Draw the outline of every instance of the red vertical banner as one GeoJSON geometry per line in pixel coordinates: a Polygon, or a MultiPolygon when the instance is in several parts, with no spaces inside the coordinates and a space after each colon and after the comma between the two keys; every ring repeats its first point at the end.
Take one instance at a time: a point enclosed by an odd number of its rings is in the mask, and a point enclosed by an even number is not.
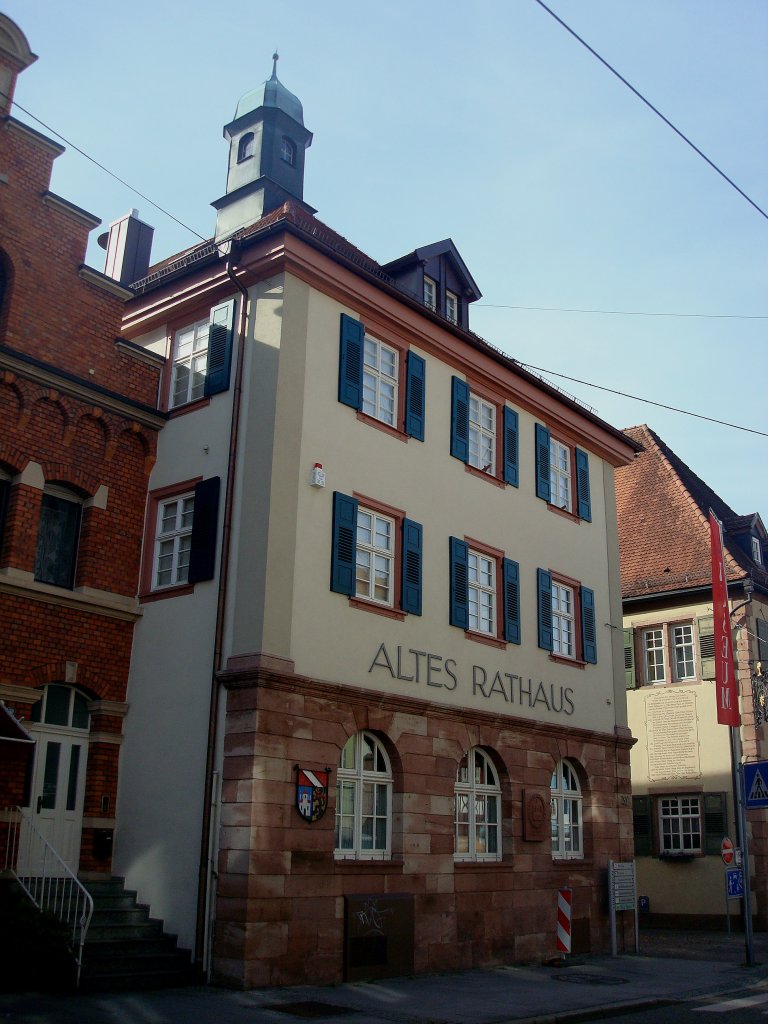
{"type": "Polygon", "coordinates": [[[722,525],[711,510],[709,514],[712,572],[712,592],[713,600],[717,723],[738,727],[740,723],[738,687],[736,683],[732,636],[723,550],[722,525]]]}

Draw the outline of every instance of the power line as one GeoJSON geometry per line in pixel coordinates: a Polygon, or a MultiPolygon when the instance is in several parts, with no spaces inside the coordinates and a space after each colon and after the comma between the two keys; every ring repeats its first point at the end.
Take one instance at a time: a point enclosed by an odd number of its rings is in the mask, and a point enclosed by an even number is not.
{"type": "Polygon", "coordinates": [[[732,423],[686,410],[663,403],[638,396],[569,376],[565,374],[517,361],[525,369],[574,382],[622,397],[652,405],[678,413],[760,436],[768,437],[768,433],[766,432],[732,423]]]}
{"type": "Polygon", "coordinates": [[[571,28],[541,0],[534,0],[547,12],[596,58],[662,120],[711,167],[764,217],[768,220],[768,214],[759,206],[729,177],[643,95],[633,86],[610,64],[599,54],[580,36],[571,28]]]}
{"type": "Polygon", "coordinates": [[[63,142],[139,197],[147,202],[160,212],[203,241],[208,240],[139,190],[120,177],[53,128],[37,117],[14,100],[12,104],[44,128],[44,129],[63,141],[63,142]]]}
{"type": "Polygon", "coordinates": [[[611,310],[552,307],[482,303],[475,303],[472,308],[494,308],[520,310],[612,315],[660,317],[695,318],[762,320],[768,319],[768,315],[718,314],[667,312],[645,311],[611,310]]]}

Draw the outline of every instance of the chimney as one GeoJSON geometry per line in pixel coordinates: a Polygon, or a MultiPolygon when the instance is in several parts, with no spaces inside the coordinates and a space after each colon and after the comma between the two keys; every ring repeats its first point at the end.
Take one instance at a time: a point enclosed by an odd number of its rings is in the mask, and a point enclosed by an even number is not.
{"type": "Polygon", "coordinates": [[[98,241],[99,245],[106,250],[105,274],[126,286],[145,277],[149,268],[152,240],[155,229],[138,219],[138,210],[132,209],[129,213],[111,224],[108,231],[99,236],[98,241]]]}

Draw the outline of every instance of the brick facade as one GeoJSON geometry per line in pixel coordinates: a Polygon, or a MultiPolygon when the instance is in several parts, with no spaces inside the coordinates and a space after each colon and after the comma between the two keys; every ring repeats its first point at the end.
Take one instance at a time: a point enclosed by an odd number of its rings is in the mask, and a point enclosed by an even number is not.
{"type": "MultiPolygon", "coordinates": [[[[414,972],[432,972],[554,956],[557,889],[567,885],[573,889],[573,952],[607,952],[611,945],[605,908],[608,859],[632,859],[628,730],[609,741],[604,735],[476,713],[447,711],[425,702],[380,696],[373,703],[369,692],[270,673],[243,678],[233,674],[224,682],[229,687],[224,760],[214,976],[218,983],[249,987],[288,984],[299,978],[311,983],[336,983],[344,979],[345,895],[412,895],[415,921],[414,972]],[[348,737],[365,728],[383,741],[394,767],[392,860],[348,861],[334,859],[335,768],[348,737]],[[502,861],[462,864],[454,861],[454,784],[458,762],[473,745],[488,751],[499,773],[502,792],[502,861]],[[525,838],[523,797],[541,793],[548,809],[552,767],[565,756],[580,768],[585,824],[584,859],[554,861],[552,856],[548,817],[545,837],[525,838]],[[332,768],[328,809],[315,824],[301,819],[296,807],[296,765],[332,768]]],[[[631,922],[619,921],[620,941],[631,945],[631,922]]]]}
{"type": "MultiPolygon", "coordinates": [[[[116,345],[126,294],[100,275],[82,268],[89,233],[99,221],[49,192],[52,164],[63,148],[6,114],[0,128],[0,476],[9,493],[0,542],[0,696],[29,729],[31,710],[49,684],[74,688],[88,699],[91,714],[80,870],[108,872],[111,864],[93,837],[113,827],[116,807],[118,760],[133,629],[146,490],[161,420],[153,413],[160,367],[136,359],[116,345]],[[71,589],[34,580],[42,499],[48,484],[67,488],[82,505],[75,575],[71,589]]],[[[27,759],[14,745],[0,742],[0,808],[23,802],[27,759]]],[[[0,65],[14,75],[25,66],[15,53],[1,52],[0,65]]]]}

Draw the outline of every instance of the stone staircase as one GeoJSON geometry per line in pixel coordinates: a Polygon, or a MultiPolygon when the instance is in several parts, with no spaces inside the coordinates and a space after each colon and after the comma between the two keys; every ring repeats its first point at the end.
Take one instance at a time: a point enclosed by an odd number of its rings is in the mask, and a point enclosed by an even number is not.
{"type": "Polygon", "coordinates": [[[176,937],[163,932],[162,922],[149,916],[149,908],[137,902],[136,892],[125,889],[123,878],[114,878],[85,884],[94,901],[94,912],[85,941],[80,989],[87,992],[144,989],[189,985],[195,982],[189,951],[178,949],[176,937]]]}

